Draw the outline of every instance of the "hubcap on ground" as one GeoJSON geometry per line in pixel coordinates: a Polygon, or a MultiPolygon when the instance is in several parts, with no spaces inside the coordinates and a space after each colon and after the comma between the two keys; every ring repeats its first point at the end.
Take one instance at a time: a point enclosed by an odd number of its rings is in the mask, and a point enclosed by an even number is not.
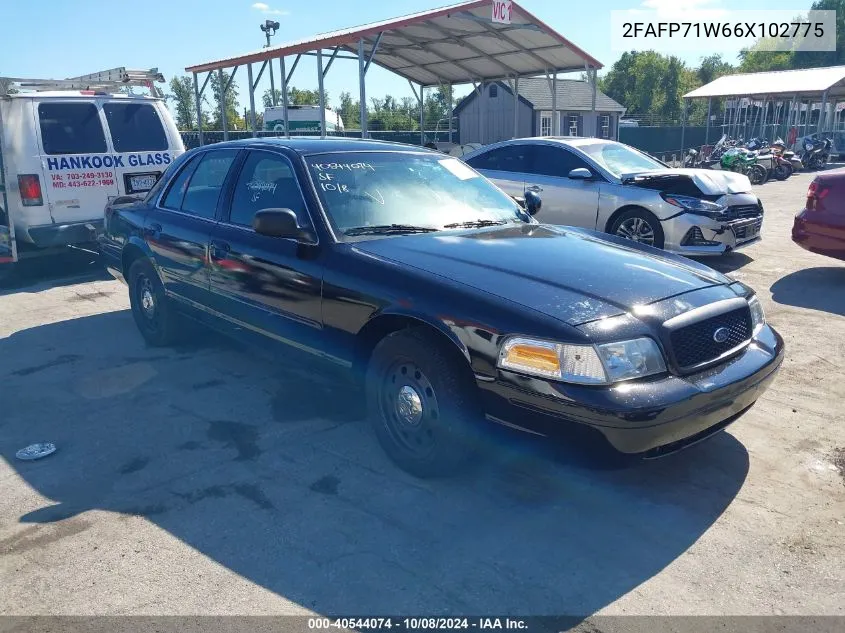
{"type": "Polygon", "coordinates": [[[648,245],[654,245],[654,232],[650,224],[645,220],[638,217],[625,219],[617,229],[616,234],[630,240],[648,245]]]}
{"type": "Polygon", "coordinates": [[[437,424],[440,414],[439,406],[433,385],[422,371],[415,363],[407,361],[395,361],[382,375],[379,398],[381,416],[387,429],[395,442],[409,452],[419,457],[426,457],[434,447],[437,424]]]}

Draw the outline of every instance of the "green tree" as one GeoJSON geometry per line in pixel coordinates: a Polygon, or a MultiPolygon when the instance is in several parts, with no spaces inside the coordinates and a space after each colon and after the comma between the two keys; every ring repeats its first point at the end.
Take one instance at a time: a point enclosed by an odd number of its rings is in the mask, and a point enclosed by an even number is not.
{"type": "MultiPolygon", "coordinates": [[[[211,114],[211,125],[215,130],[219,130],[223,129],[221,113],[221,98],[222,88],[229,83],[229,74],[224,71],[222,74],[223,81],[222,86],[218,72],[211,72],[210,85],[214,108],[211,114]]],[[[238,110],[240,105],[237,99],[238,89],[237,82],[233,80],[227,91],[223,100],[225,107],[228,126],[230,130],[240,129],[241,130],[246,129],[244,121],[239,114],[238,110]]]]}
{"type": "Polygon", "coordinates": [[[350,92],[341,92],[340,97],[340,105],[339,112],[345,128],[349,129],[360,127],[360,101],[353,101],[350,92]]]}
{"type": "Polygon", "coordinates": [[[722,76],[735,72],[735,68],[730,63],[723,61],[721,54],[714,54],[702,58],[698,69],[695,71],[699,82],[702,85],[709,83],[722,76]]]}
{"type": "Polygon", "coordinates": [[[196,103],[193,82],[190,76],[184,75],[182,76],[174,76],[169,83],[170,93],[165,95],[165,99],[172,104],[175,112],[175,121],[179,130],[191,130],[196,129],[197,116],[196,111],[196,103]]]}
{"type": "Polygon", "coordinates": [[[268,88],[262,95],[262,101],[265,108],[272,107],[273,105],[273,94],[275,93],[276,98],[275,100],[277,105],[282,105],[282,90],[278,89],[272,91],[268,88]]]}

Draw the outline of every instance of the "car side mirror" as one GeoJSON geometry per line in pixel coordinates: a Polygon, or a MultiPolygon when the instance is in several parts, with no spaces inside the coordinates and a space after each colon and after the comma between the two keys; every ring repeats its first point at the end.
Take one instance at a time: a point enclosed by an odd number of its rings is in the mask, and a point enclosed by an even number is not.
{"type": "Polygon", "coordinates": [[[529,215],[534,216],[540,211],[542,204],[540,196],[535,191],[526,191],[524,196],[525,204],[525,208],[529,215]]]}
{"type": "Polygon", "coordinates": [[[285,208],[267,208],[257,212],[253,218],[253,227],[256,233],[266,236],[297,239],[310,238],[309,232],[299,227],[296,215],[292,210],[285,208]]]}
{"type": "Polygon", "coordinates": [[[593,178],[593,174],[589,169],[585,168],[577,168],[570,171],[568,175],[568,178],[576,180],[588,180],[593,178]]]}

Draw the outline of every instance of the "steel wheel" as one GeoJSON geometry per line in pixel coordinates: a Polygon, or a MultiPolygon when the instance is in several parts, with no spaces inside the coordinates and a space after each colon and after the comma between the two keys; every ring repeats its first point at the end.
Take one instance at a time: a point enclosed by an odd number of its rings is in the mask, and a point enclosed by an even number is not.
{"type": "Polygon", "coordinates": [[[152,265],[148,260],[142,258],[135,261],[130,268],[128,278],[131,310],[138,329],[149,344],[159,346],[171,344],[178,338],[179,330],[178,318],[165,296],[164,290],[152,265]]]}
{"type": "Polygon", "coordinates": [[[637,242],[652,246],[655,244],[655,233],[654,229],[646,219],[639,217],[631,217],[622,221],[618,226],[616,230],[616,235],[637,242]]]}
{"type": "Polygon", "coordinates": [[[379,402],[380,412],[387,430],[395,442],[416,458],[425,458],[431,454],[436,444],[437,421],[440,416],[440,409],[432,383],[419,367],[412,361],[400,361],[392,364],[384,371],[379,390],[379,402]]]}
{"type": "Polygon", "coordinates": [[[152,281],[147,274],[142,272],[136,279],[137,283],[136,288],[136,299],[140,314],[145,320],[145,324],[151,334],[156,334],[160,329],[159,314],[155,288],[152,281]]]}

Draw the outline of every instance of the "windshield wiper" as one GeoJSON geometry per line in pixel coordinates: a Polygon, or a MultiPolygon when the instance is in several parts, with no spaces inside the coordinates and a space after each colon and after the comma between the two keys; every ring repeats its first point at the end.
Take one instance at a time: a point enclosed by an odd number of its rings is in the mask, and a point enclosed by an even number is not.
{"type": "Polygon", "coordinates": [[[508,222],[505,220],[499,220],[480,219],[476,220],[447,224],[443,227],[449,229],[454,228],[474,228],[492,226],[503,225],[508,222]]]}
{"type": "Polygon", "coordinates": [[[439,229],[432,227],[398,224],[392,224],[388,225],[362,226],[346,229],[343,234],[348,236],[365,235],[389,234],[394,233],[398,234],[403,233],[424,233],[438,231],[439,229]]]}

